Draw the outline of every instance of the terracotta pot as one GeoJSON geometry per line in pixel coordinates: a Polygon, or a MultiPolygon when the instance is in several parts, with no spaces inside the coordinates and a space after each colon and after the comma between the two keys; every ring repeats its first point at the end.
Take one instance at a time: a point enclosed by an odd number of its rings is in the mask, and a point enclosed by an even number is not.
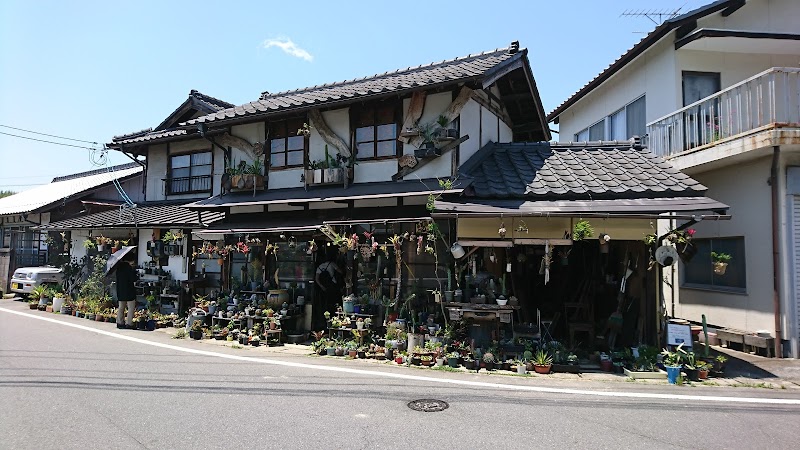
{"type": "Polygon", "coordinates": [[[348,352],[348,356],[352,358],[356,358],[358,353],[356,350],[349,350],[348,352]]]}
{"type": "Polygon", "coordinates": [[[538,365],[534,365],[534,371],[539,374],[549,374],[552,366],[550,365],[544,365],[546,366],[538,365]]]}
{"type": "Polygon", "coordinates": [[[707,379],[709,371],[707,370],[699,370],[698,373],[698,377],[700,380],[704,380],[707,379]]]}

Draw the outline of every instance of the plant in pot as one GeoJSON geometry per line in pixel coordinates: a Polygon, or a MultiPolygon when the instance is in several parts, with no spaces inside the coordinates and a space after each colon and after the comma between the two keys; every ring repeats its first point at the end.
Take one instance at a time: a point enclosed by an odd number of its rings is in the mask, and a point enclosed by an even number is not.
{"type": "Polygon", "coordinates": [[[696,366],[698,371],[698,379],[703,380],[707,379],[709,372],[712,367],[712,364],[705,361],[700,360],[696,362],[696,366]]]}
{"type": "Polygon", "coordinates": [[[424,158],[436,156],[441,156],[441,151],[436,148],[434,125],[435,124],[429,123],[417,125],[422,140],[419,146],[419,148],[415,149],[415,157],[420,158],[424,158]]]}
{"type": "Polygon", "coordinates": [[[260,345],[261,341],[261,340],[260,336],[256,335],[254,335],[249,337],[249,344],[256,347],[260,345]]]}
{"type": "Polygon", "coordinates": [[[450,367],[454,368],[458,368],[460,366],[459,362],[460,358],[460,353],[456,351],[453,351],[447,354],[447,363],[450,367]]]}
{"type": "Polygon", "coordinates": [[[388,340],[387,340],[385,344],[385,348],[384,352],[385,354],[385,359],[390,360],[394,359],[394,343],[388,340]]]}
{"type": "Polygon", "coordinates": [[[434,359],[433,355],[429,354],[423,354],[419,356],[420,360],[420,364],[423,366],[429,367],[433,365],[434,363],[434,359]]]}
{"type": "Polygon", "coordinates": [[[671,384],[677,384],[677,380],[680,375],[683,361],[683,357],[686,353],[683,349],[683,342],[673,352],[665,348],[661,353],[663,363],[666,369],[668,382],[671,384]]]}
{"type": "Polygon", "coordinates": [[[720,376],[723,374],[728,358],[723,355],[717,355],[713,361],[712,373],[716,376],[720,376]]]}
{"type": "Polygon", "coordinates": [[[540,348],[536,353],[532,361],[534,367],[534,371],[539,374],[549,374],[552,367],[553,361],[552,356],[547,352],[540,348]]]}
{"type": "Polygon", "coordinates": [[[198,340],[202,339],[203,334],[202,325],[202,321],[195,320],[192,324],[189,334],[190,338],[193,339],[198,340]]]}
{"type": "Polygon", "coordinates": [[[517,374],[522,374],[520,375],[526,374],[527,370],[525,361],[519,359],[515,359],[513,364],[516,366],[516,370],[517,374]]]}
{"type": "Polygon", "coordinates": [[[594,236],[594,230],[590,223],[586,220],[579,220],[573,225],[573,230],[572,237],[573,241],[580,241],[594,236]]]}
{"type": "Polygon", "coordinates": [[[443,115],[439,115],[436,121],[440,128],[438,131],[438,137],[441,139],[454,139],[458,138],[458,130],[450,126],[451,121],[446,115],[442,114],[443,115]]]}
{"type": "Polygon", "coordinates": [[[715,274],[720,275],[724,275],[726,271],[728,265],[732,258],[731,254],[723,253],[718,253],[712,251],[711,254],[713,269],[715,274]]]}
{"type": "Polygon", "coordinates": [[[483,354],[482,359],[486,369],[490,371],[494,369],[495,359],[495,358],[494,354],[490,352],[487,352],[483,354]]]}
{"type": "Polygon", "coordinates": [[[699,367],[697,362],[695,356],[694,352],[690,351],[691,352],[684,352],[683,359],[683,368],[687,376],[690,381],[699,381],[699,367]]]}

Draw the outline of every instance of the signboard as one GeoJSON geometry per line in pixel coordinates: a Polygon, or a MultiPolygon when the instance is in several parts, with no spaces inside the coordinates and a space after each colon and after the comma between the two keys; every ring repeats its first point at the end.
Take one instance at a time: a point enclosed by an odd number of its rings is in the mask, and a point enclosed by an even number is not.
{"type": "Polygon", "coordinates": [[[691,329],[689,325],[675,324],[669,323],[667,326],[667,344],[677,346],[683,343],[685,348],[692,348],[691,329]]]}

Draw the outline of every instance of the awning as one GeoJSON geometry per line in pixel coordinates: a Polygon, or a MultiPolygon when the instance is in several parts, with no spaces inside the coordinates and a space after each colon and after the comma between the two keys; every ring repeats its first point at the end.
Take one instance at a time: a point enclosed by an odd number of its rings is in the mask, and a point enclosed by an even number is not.
{"type": "Polygon", "coordinates": [[[297,204],[317,202],[344,202],[354,200],[378,199],[419,196],[426,196],[430,194],[460,194],[469,183],[465,180],[457,180],[453,189],[443,191],[439,186],[437,178],[421,180],[390,182],[362,183],[355,183],[346,188],[339,185],[335,186],[313,187],[308,189],[300,188],[266,190],[255,194],[249,193],[231,193],[220,196],[214,196],[185,206],[194,210],[210,210],[240,206],[245,206],[279,204],[297,204]]]}
{"type": "Polygon", "coordinates": [[[324,225],[343,226],[363,224],[397,223],[402,222],[409,223],[432,219],[422,214],[423,206],[408,206],[392,208],[361,208],[351,211],[340,209],[272,213],[256,213],[235,215],[225,221],[218,222],[205,229],[193,231],[194,235],[202,239],[209,237],[215,237],[221,234],[235,234],[239,235],[263,233],[283,233],[315,231],[324,225]]]}
{"type": "Polygon", "coordinates": [[[631,218],[664,218],[663,214],[674,213],[670,218],[681,219],[696,219],[725,220],[731,217],[725,214],[729,206],[706,197],[678,197],[676,198],[654,198],[630,199],[592,200],[543,201],[475,199],[456,202],[450,201],[437,201],[433,217],[468,217],[497,216],[518,217],[533,216],[552,217],[565,216],[631,218]]]}

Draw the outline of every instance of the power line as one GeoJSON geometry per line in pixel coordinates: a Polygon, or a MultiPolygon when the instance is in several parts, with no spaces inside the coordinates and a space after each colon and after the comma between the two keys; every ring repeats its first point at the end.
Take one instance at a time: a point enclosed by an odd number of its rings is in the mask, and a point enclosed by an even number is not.
{"type": "Polygon", "coordinates": [[[28,130],[0,124],[0,127],[3,127],[12,129],[29,133],[42,135],[55,138],[73,141],[94,144],[99,144],[96,142],[70,138],[55,135],[39,132],[28,130]]]}
{"type": "Polygon", "coordinates": [[[26,139],[40,142],[72,147],[86,149],[91,150],[95,150],[95,148],[89,147],[57,142],[40,139],[12,134],[10,133],[0,132],[0,134],[6,135],[14,137],[26,139]]]}

